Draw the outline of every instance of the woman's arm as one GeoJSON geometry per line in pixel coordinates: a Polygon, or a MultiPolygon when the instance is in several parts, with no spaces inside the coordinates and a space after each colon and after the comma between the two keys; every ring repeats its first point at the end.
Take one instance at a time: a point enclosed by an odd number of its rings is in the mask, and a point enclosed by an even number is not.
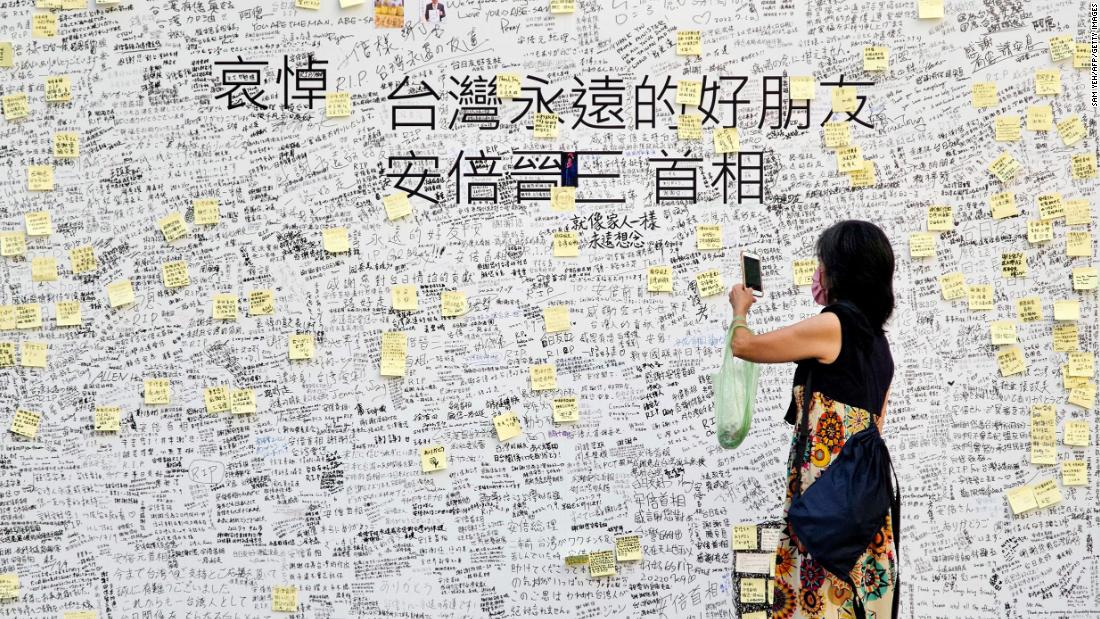
{"type": "Polygon", "coordinates": [[[731,340],[731,346],[734,356],[753,362],[764,363],[781,363],[813,358],[825,364],[835,361],[841,350],[841,323],[833,312],[825,312],[773,331],[760,334],[750,334],[747,330],[739,328],[734,330],[731,340]]]}

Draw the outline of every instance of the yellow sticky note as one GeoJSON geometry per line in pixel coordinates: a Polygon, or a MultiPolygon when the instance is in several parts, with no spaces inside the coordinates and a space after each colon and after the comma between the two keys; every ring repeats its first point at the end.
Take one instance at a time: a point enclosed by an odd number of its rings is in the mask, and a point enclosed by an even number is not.
{"type": "Polygon", "coordinates": [[[258,289],[249,291],[248,296],[248,302],[249,306],[248,313],[251,316],[270,315],[274,313],[274,293],[273,289],[258,289]]]}
{"type": "Polygon", "coordinates": [[[229,411],[231,409],[230,392],[229,388],[223,384],[217,386],[209,387],[204,389],[204,403],[208,413],[216,413],[229,411]]]}
{"type": "Polygon", "coordinates": [[[133,303],[135,299],[132,284],[130,279],[120,279],[109,284],[106,288],[111,307],[117,307],[133,303]]]}
{"type": "Polygon", "coordinates": [[[888,48],[883,46],[865,46],[863,49],[863,62],[865,71],[886,71],[888,68],[888,48]]]}
{"type": "Polygon", "coordinates": [[[1094,354],[1086,352],[1071,352],[1068,356],[1068,375],[1076,377],[1090,377],[1094,376],[1094,354]]]}
{"type": "Polygon", "coordinates": [[[740,581],[740,602],[743,604],[762,604],[766,603],[767,587],[765,578],[742,578],[740,581]]]}
{"type": "Polygon", "coordinates": [[[988,171],[996,177],[1002,182],[1006,182],[1016,176],[1021,168],[1021,164],[1008,152],[1004,151],[993,161],[987,167],[988,171]]]}
{"type": "Polygon", "coordinates": [[[1092,236],[1090,232],[1086,231],[1077,231],[1071,230],[1066,232],[1066,255],[1072,257],[1088,257],[1092,255],[1092,236]]]}
{"type": "Polygon", "coordinates": [[[81,307],[80,302],[75,300],[69,301],[60,301],[55,304],[55,318],[58,326],[78,326],[82,324],[81,307]]]}
{"type": "Polygon", "coordinates": [[[153,379],[144,379],[144,403],[148,405],[161,404],[170,404],[170,379],[158,378],[153,379]]]}
{"type": "Polygon", "coordinates": [[[16,572],[0,574],[0,599],[7,599],[18,598],[20,594],[19,578],[16,572]]]}
{"type": "Polygon", "coordinates": [[[1075,43],[1072,35],[1059,35],[1048,38],[1051,60],[1056,62],[1065,58],[1069,58],[1073,56],[1074,52],[1075,43]]]}
{"type": "Polygon", "coordinates": [[[331,91],[325,93],[325,110],[326,118],[346,117],[351,115],[352,107],[351,93],[347,91],[331,91]]]}
{"type": "Polygon", "coordinates": [[[723,127],[718,129],[714,132],[713,137],[715,152],[719,154],[738,152],[740,148],[739,130],[735,127],[723,127]]]}
{"type": "Polygon", "coordinates": [[[1035,94],[1040,95],[1059,95],[1061,92],[1061,83],[1060,70],[1055,68],[1044,69],[1036,70],[1034,76],[1035,94]]]}
{"type": "Polygon", "coordinates": [[[944,17],[944,0],[917,0],[918,10],[918,19],[932,19],[944,17]]]}
{"type": "Polygon", "coordinates": [[[219,223],[220,219],[220,201],[216,198],[202,198],[192,200],[193,216],[193,220],[196,225],[215,225],[219,223]]]}
{"type": "Polygon", "coordinates": [[[51,38],[57,36],[58,26],[58,20],[56,15],[52,13],[34,13],[32,16],[32,38],[51,38]]]}
{"type": "Polygon", "coordinates": [[[681,114],[677,116],[677,132],[678,140],[702,140],[702,116],[697,114],[681,114]]]}
{"type": "Polygon", "coordinates": [[[979,108],[996,107],[999,101],[995,82],[980,82],[972,84],[972,107],[979,108]]]}
{"type": "Polygon", "coordinates": [[[1064,201],[1065,224],[1073,226],[1076,225],[1091,225],[1092,216],[1089,203],[1087,199],[1073,199],[1064,201]]]}
{"type": "Polygon", "coordinates": [[[553,233],[553,256],[558,257],[574,257],[579,255],[579,234],[575,231],[559,231],[553,233]]]}
{"type": "Polygon", "coordinates": [[[405,376],[407,359],[407,333],[398,331],[388,331],[382,333],[381,346],[380,372],[381,376],[405,376]]]}
{"type": "Polygon", "coordinates": [[[1048,479],[1033,486],[1033,490],[1037,505],[1040,509],[1046,507],[1060,503],[1063,499],[1057,484],[1054,479],[1048,479]]]}
{"type": "Polygon", "coordinates": [[[1011,114],[1003,114],[995,117],[994,122],[994,132],[996,141],[1019,141],[1021,138],[1021,120],[1019,115],[1011,114]]]}
{"type": "Polygon", "coordinates": [[[678,80],[676,89],[675,104],[682,105],[697,106],[701,103],[702,87],[702,82],[695,80],[678,80]]]}
{"type": "Polygon", "coordinates": [[[555,305],[543,308],[544,326],[546,332],[558,332],[571,330],[571,322],[569,309],[567,305],[555,305]]]}
{"type": "Polygon", "coordinates": [[[14,367],[15,363],[15,342],[0,342],[0,368],[14,367]]]}
{"type": "Polygon", "coordinates": [[[47,368],[47,342],[36,342],[24,341],[20,343],[20,365],[24,367],[47,368]]]}
{"type": "Polygon", "coordinates": [[[1092,410],[1094,406],[1097,387],[1096,383],[1085,379],[1083,383],[1071,389],[1067,399],[1068,403],[1073,404],[1087,410],[1092,410]]]}
{"type": "Polygon", "coordinates": [[[1019,213],[1014,194],[1010,192],[1001,192],[990,196],[988,200],[990,207],[993,219],[1001,219],[1017,215],[1019,213]]]}
{"type": "Polygon", "coordinates": [[[864,163],[860,146],[848,146],[836,149],[835,155],[837,166],[839,172],[852,172],[860,169],[864,163]]]}
{"type": "Polygon", "coordinates": [[[28,438],[35,438],[39,429],[41,415],[33,411],[22,409],[17,409],[12,419],[10,430],[12,432],[28,438]]]}
{"type": "Polygon", "coordinates": [[[1004,347],[996,353],[996,359],[998,367],[1002,376],[1008,376],[1024,372],[1026,369],[1026,362],[1023,354],[1023,350],[1018,345],[1004,347]]]}
{"type": "Polygon", "coordinates": [[[731,548],[734,550],[756,550],[758,547],[757,525],[753,524],[740,524],[731,526],[731,548]]]}
{"type": "Polygon", "coordinates": [[[710,270],[701,272],[696,275],[696,287],[700,297],[704,297],[722,293],[724,288],[720,272],[717,270],[710,270]]]}
{"type": "Polygon", "coordinates": [[[295,7],[312,10],[320,10],[320,0],[295,0],[295,7]]]}
{"type": "Polygon", "coordinates": [[[533,116],[533,134],[535,138],[557,138],[559,135],[558,127],[559,123],[557,114],[551,113],[536,112],[533,116]]]}
{"type": "Polygon", "coordinates": [[[831,108],[833,112],[855,112],[857,108],[857,98],[855,86],[844,86],[842,87],[833,87],[831,94],[831,108]]]}
{"type": "Polygon", "coordinates": [[[28,236],[44,236],[52,234],[52,228],[51,217],[49,211],[37,211],[24,214],[26,232],[28,236]]]}
{"type": "Polygon", "coordinates": [[[292,360],[298,360],[311,359],[314,355],[315,343],[314,334],[294,334],[289,336],[288,341],[288,357],[292,360]]]}
{"type": "Polygon", "coordinates": [[[364,5],[366,0],[340,0],[340,7],[343,9],[351,8],[357,6],[364,5]]]}
{"type": "Polygon", "coordinates": [[[1084,486],[1088,484],[1087,477],[1087,462],[1084,460],[1071,460],[1061,462],[1061,470],[1062,484],[1066,486],[1084,486]]]}
{"type": "Polygon", "coordinates": [[[1025,485],[1010,489],[1005,492],[1011,509],[1014,515],[1016,515],[1034,509],[1038,506],[1032,486],[1025,485]]]}
{"type": "Polygon", "coordinates": [[[873,161],[864,159],[861,167],[855,170],[849,171],[847,173],[850,179],[850,185],[852,188],[859,187],[867,187],[875,185],[875,165],[873,161]]]}
{"type": "Polygon", "coordinates": [[[28,190],[33,191],[54,191],[54,170],[52,165],[31,165],[27,167],[28,190]]]}
{"type": "Polygon", "coordinates": [[[235,294],[214,294],[212,301],[212,318],[216,320],[236,320],[238,316],[238,296],[235,294]]]}
{"type": "Polygon", "coordinates": [[[2,96],[2,102],[5,120],[10,121],[21,119],[29,116],[29,100],[26,93],[16,93],[2,96]]]}
{"type": "Polygon", "coordinates": [[[1027,129],[1031,131],[1049,131],[1053,124],[1053,117],[1052,106],[1048,105],[1032,105],[1027,108],[1027,129]]]}
{"type": "Polygon", "coordinates": [[[613,550],[589,552],[589,573],[591,578],[614,576],[616,573],[616,563],[613,550]]]}
{"type": "Polygon", "coordinates": [[[1071,352],[1079,350],[1079,337],[1077,325],[1073,323],[1061,323],[1053,325],[1052,330],[1053,350],[1057,352],[1071,352]]]}
{"type": "Polygon", "coordinates": [[[98,617],[96,611],[90,610],[78,610],[74,611],[64,611],[61,619],[97,619],[98,617]]]}
{"type": "Polygon", "coordinates": [[[0,68],[10,68],[14,66],[14,52],[12,42],[8,41],[0,42],[0,68]]]}
{"type": "Polygon", "coordinates": [[[647,290],[650,292],[672,292],[672,266],[661,265],[647,267],[647,290]]]}
{"type": "Polygon", "coordinates": [[[1097,267],[1073,267],[1071,273],[1073,290],[1092,290],[1097,288],[1097,282],[1098,278],[1097,267]]]}
{"type": "Polygon", "coordinates": [[[965,297],[967,293],[964,274],[960,272],[954,272],[940,276],[938,280],[944,300],[952,300],[965,297]]]}
{"type": "Polygon", "coordinates": [[[79,156],[79,132],[55,132],[53,139],[53,154],[55,158],[75,158],[79,156]]]}
{"type": "Polygon", "coordinates": [[[46,80],[45,95],[46,102],[67,102],[71,100],[72,91],[70,78],[66,75],[60,75],[58,76],[48,76],[46,80]]]}
{"type": "Polygon", "coordinates": [[[1084,154],[1079,154],[1071,156],[1071,175],[1073,179],[1080,180],[1089,180],[1097,177],[1097,157],[1095,153],[1088,153],[1084,154]]]}
{"type": "Polygon", "coordinates": [[[555,423],[564,423],[575,422],[579,420],[579,405],[577,396],[570,396],[566,397],[556,398],[552,400],[552,418],[555,423]]]}
{"type": "Polygon", "coordinates": [[[1056,464],[1057,457],[1055,409],[1054,404],[1037,404],[1031,406],[1030,423],[1030,464],[1052,465],[1056,464]]]}
{"type": "Polygon", "coordinates": [[[1087,377],[1073,377],[1068,374],[1068,364],[1064,363],[1060,365],[1060,371],[1063,381],[1063,388],[1069,391],[1081,387],[1086,387],[1089,381],[1087,377]]]}
{"type": "Polygon", "coordinates": [[[1029,220],[1027,224],[1027,234],[1029,243],[1036,244],[1051,241],[1053,238],[1053,225],[1051,221],[1035,220],[1029,220]]]}
{"type": "Polygon", "coordinates": [[[552,14],[567,13],[574,13],[576,9],[575,0],[550,0],[550,11],[552,14]]]}
{"type": "Polygon", "coordinates": [[[468,312],[469,308],[466,293],[463,291],[441,291],[441,316],[448,317],[459,316],[468,312]]]}
{"type": "Polygon", "coordinates": [[[1052,193],[1041,194],[1037,196],[1037,201],[1041,220],[1050,220],[1064,217],[1065,213],[1065,208],[1061,193],[1054,192],[1052,193]]]}
{"type": "Polygon", "coordinates": [[[627,535],[615,538],[615,548],[616,560],[620,562],[639,561],[643,560],[643,552],[640,541],[640,535],[627,535]]]}
{"type": "Polygon", "coordinates": [[[557,389],[556,372],[556,367],[552,364],[538,364],[529,366],[530,380],[530,386],[533,391],[548,390],[552,390],[557,389]]]}
{"type": "Polygon", "coordinates": [[[31,259],[31,267],[32,281],[39,282],[55,281],[58,279],[57,264],[56,259],[51,256],[38,256],[31,259]]]}
{"type": "Polygon", "coordinates": [[[26,250],[26,239],[23,231],[0,232],[0,255],[7,257],[19,256],[25,254],[26,250]]]}
{"type": "Polygon", "coordinates": [[[826,147],[832,149],[847,147],[851,145],[851,137],[850,124],[845,122],[840,122],[830,121],[823,125],[824,138],[826,147]]]}
{"type": "Polygon", "coordinates": [[[100,432],[119,432],[121,424],[121,408],[117,406],[96,406],[94,413],[94,430],[100,432]]]}
{"type": "Polygon", "coordinates": [[[936,235],[929,232],[914,232],[909,234],[909,248],[911,257],[929,257],[935,255],[935,243],[936,235]]]}
{"type": "Polygon", "coordinates": [[[1001,256],[1001,271],[1002,277],[1010,278],[1013,277],[1026,277],[1028,273],[1026,254],[1022,252],[1004,252],[1001,256]]]}
{"type": "Polygon", "coordinates": [[[447,465],[446,451],[444,445],[429,445],[419,449],[422,472],[431,472],[446,469],[447,465]]]}
{"type": "Polygon", "coordinates": [[[1079,114],[1073,114],[1062,119],[1056,125],[1057,131],[1062,139],[1064,145],[1068,146],[1073,144],[1084,138],[1087,134],[1087,130],[1084,125],[1079,114]]]}
{"type": "Polygon", "coordinates": [[[589,563],[589,554],[574,554],[565,556],[565,566],[568,568],[573,568],[587,566],[589,563]]]}
{"type": "Polygon", "coordinates": [[[1054,319],[1060,321],[1076,321],[1080,319],[1080,305],[1078,301],[1074,300],[1054,300],[1054,319]]]}
{"type": "Polygon", "coordinates": [[[161,264],[161,272],[163,285],[167,288],[175,288],[188,286],[190,283],[188,267],[186,261],[172,261],[161,264]]]}
{"type": "Polygon", "coordinates": [[[992,344],[996,345],[1013,344],[1017,342],[1016,324],[1010,320],[990,321],[990,328],[992,344]]]}
{"type": "Polygon", "coordinates": [[[521,93],[521,76],[517,73],[500,73],[496,75],[495,85],[497,97],[501,99],[512,99],[518,97],[521,93]]]}
{"type": "Polygon", "coordinates": [[[418,310],[417,286],[413,284],[406,285],[395,285],[391,287],[391,305],[394,310],[413,311],[418,310]]]}
{"type": "Polygon", "coordinates": [[[1018,299],[1016,303],[1018,320],[1026,323],[1039,321],[1043,319],[1042,305],[1040,297],[1036,296],[1031,296],[1018,299]]]}
{"type": "Polygon", "coordinates": [[[812,277],[817,268],[818,264],[816,259],[811,258],[809,259],[797,259],[792,262],[792,269],[794,282],[796,286],[812,285],[812,277]]]}
{"type": "Polygon", "coordinates": [[[697,249],[702,250],[718,250],[722,248],[722,233],[720,224],[697,224],[696,229],[697,249]]]}
{"type": "Polygon", "coordinates": [[[13,330],[17,328],[16,309],[16,305],[0,305],[0,330],[13,330]]]}
{"type": "Polygon", "coordinates": [[[972,284],[967,287],[968,307],[971,310],[980,311],[993,309],[993,286],[985,284],[972,284]]]}
{"type": "Polygon", "coordinates": [[[1063,441],[1065,445],[1077,447],[1087,447],[1090,443],[1090,425],[1088,421],[1084,420],[1067,420],[1064,425],[1063,432],[1063,441]]]}
{"type": "Polygon", "coordinates": [[[257,412],[257,407],[255,393],[253,389],[245,388],[236,388],[231,391],[230,397],[231,405],[231,412],[234,414],[248,414],[257,412]]]}
{"type": "Polygon", "coordinates": [[[677,30],[676,35],[676,55],[701,56],[701,31],[697,30],[677,30]]]}
{"type": "Polygon", "coordinates": [[[188,229],[183,217],[179,212],[173,212],[157,221],[166,242],[170,243],[188,234],[188,229]]]}
{"type": "Polygon", "coordinates": [[[39,303],[32,303],[28,304],[15,305],[15,322],[16,328],[21,329],[40,328],[42,325],[41,308],[39,303]]]}
{"type": "Polygon", "coordinates": [[[551,196],[551,210],[555,212],[574,212],[576,209],[576,187],[570,186],[554,186],[550,188],[551,196]]]}
{"type": "Polygon", "coordinates": [[[953,208],[948,205],[933,205],[928,207],[926,217],[928,231],[949,231],[954,229],[953,208]]]}
{"type": "Polygon", "coordinates": [[[519,418],[514,412],[510,411],[500,415],[494,416],[492,420],[498,439],[503,442],[520,435],[522,431],[519,418]]]}
{"type": "Polygon", "coordinates": [[[323,248],[330,253],[341,253],[348,252],[350,248],[348,236],[348,231],[346,227],[337,227],[323,230],[323,248]]]}
{"type": "Polygon", "coordinates": [[[411,214],[411,205],[406,192],[397,192],[383,197],[383,205],[389,220],[397,219],[411,214]]]}
{"type": "Polygon", "coordinates": [[[815,99],[816,83],[814,76],[791,76],[789,79],[789,98],[797,100],[806,100],[815,99]]]}
{"type": "Polygon", "coordinates": [[[277,585],[272,587],[272,610],[282,612],[297,612],[298,608],[298,590],[296,586],[292,585],[277,585]]]}
{"type": "Polygon", "coordinates": [[[1074,69],[1083,69],[1091,67],[1091,45],[1087,42],[1076,42],[1074,46],[1073,60],[1072,65],[1074,69]]]}

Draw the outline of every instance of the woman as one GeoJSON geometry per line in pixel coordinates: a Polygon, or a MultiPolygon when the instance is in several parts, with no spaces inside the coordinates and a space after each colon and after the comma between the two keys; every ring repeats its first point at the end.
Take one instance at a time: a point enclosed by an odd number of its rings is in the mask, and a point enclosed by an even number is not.
{"type": "MultiPolygon", "coordinates": [[[[734,286],[729,296],[737,325],[731,339],[732,354],[745,360],[764,363],[797,362],[789,412],[796,414],[787,467],[787,489],[783,515],[786,519],[796,482],[805,491],[828,466],[850,436],[874,423],[881,429],[894,368],[889,346],[882,328],[895,306],[893,290],[894,256],[888,239],[881,229],[866,221],[848,220],[837,223],[820,234],[816,249],[819,266],[812,287],[815,302],[826,306],[819,314],[772,332],[753,334],[744,319],[755,300],[750,289],[741,284],[734,286]],[[801,472],[796,470],[797,430],[803,411],[803,388],[808,370],[813,371],[808,423],[810,438],[801,472]],[[862,364],[860,355],[869,353],[869,364],[862,364]]],[[[814,561],[787,526],[781,535],[776,552],[773,619],[856,618],[852,587],[814,561]]],[[[889,619],[894,613],[896,558],[890,514],[849,574],[869,618],[889,619]]]]}

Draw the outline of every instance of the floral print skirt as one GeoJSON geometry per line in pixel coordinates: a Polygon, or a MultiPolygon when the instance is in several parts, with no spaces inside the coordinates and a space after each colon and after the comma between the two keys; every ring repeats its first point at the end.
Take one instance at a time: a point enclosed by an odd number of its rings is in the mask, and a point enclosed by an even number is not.
{"type": "MultiPolygon", "coordinates": [[[[896,562],[891,517],[888,513],[883,527],[871,541],[849,574],[857,591],[817,563],[804,549],[787,526],[781,534],[776,551],[772,618],[777,619],[855,619],[853,594],[863,601],[867,619],[891,619],[893,603],[896,562]]],[[[788,467],[788,481],[784,512],[785,517],[793,496],[794,484],[801,482],[803,492],[822,474],[850,436],[868,427],[871,421],[868,411],[833,400],[816,391],[812,394],[808,424],[810,436],[801,473],[794,470],[798,422],[792,435],[788,467]]],[[[801,410],[801,386],[795,386],[795,400],[801,410]]]]}

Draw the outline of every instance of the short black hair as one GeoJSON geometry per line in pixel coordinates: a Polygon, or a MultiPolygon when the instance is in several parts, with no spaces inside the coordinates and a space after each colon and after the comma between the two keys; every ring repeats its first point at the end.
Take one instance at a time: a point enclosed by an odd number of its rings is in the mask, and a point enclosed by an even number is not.
{"type": "Polygon", "coordinates": [[[895,307],[895,298],[892,285],[895,268],[894,254],[889,240],[881,228],[871,222],[859,220],[845,220],[836,223],[824,231],[817,240],[816,248],[817,256],[824,268],[830,303],[845,300],[852,302],[861,310],[875,329],[879,331],[891,315],[895,307]]]}

